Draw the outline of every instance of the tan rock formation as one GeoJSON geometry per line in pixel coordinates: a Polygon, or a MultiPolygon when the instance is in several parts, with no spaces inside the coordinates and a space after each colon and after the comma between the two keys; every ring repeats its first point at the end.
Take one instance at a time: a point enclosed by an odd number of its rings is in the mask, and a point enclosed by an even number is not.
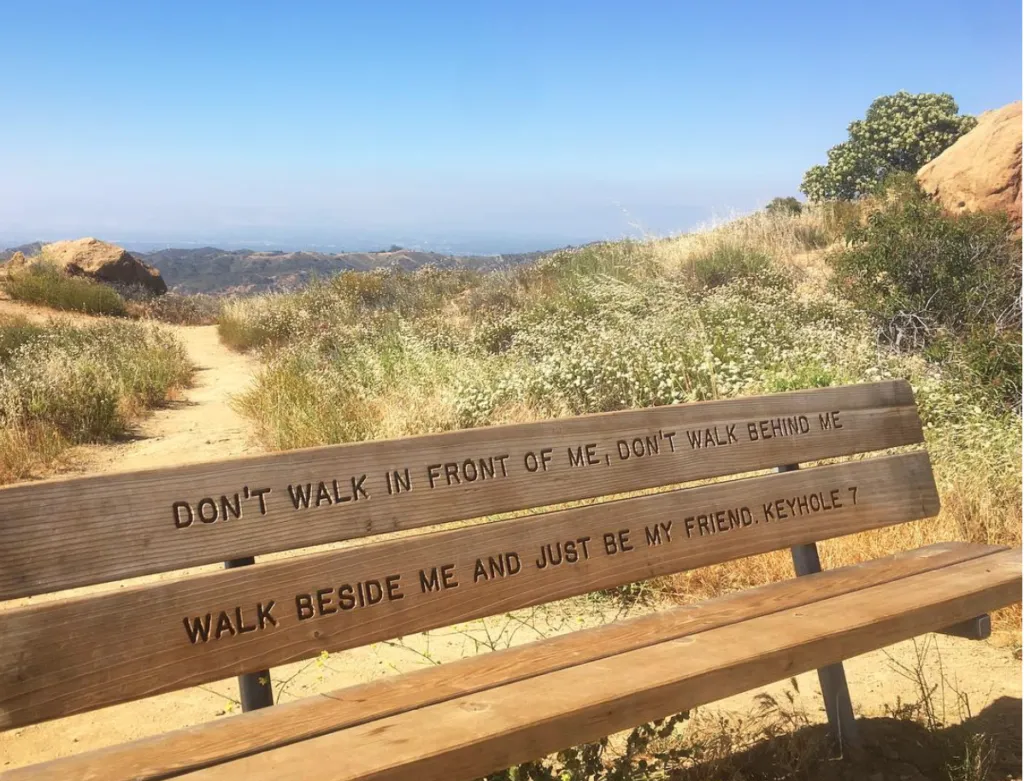
{"type": "Polygon", "coordinates": [[[1019,235],[1022,222],[1021,184],[1022,180],[1022,103],[1019,101],[980,115],[977,126],[959,139],[939,156],[920,169],[916,177],[923,189],[951,213],[1000,211],[1008,213],[1019,235]]]}
{"type": "MultiPolygon", "coordinates": [[[[70,276],[80,275],[86,276],[105,283],[142,286],[153,294],[159,295],[167,292],[167,287],[158,270],[144,263],[121,247],[93,238],[84,238],[75,240],[55,242],[44,246],[39,257],[20,261],[21,265],[41,259],[54,264],[70,276]]],[[[8,268],[12,268],[17,255],[9,261],[8,268]]]]}

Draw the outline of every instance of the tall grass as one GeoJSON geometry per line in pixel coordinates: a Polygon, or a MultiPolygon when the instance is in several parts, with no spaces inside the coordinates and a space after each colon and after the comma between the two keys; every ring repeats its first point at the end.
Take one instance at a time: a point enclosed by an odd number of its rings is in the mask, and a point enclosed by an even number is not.
{"type": "Polygon", "coordinates": [[[3,281],[3,288],[13,299],[66,311],[75,311],[97,315],[122,316],[126,314],[125,300],[111,287],[84,277],[67,276],[56,268],[44,262],[36,262],[18,271],[8,272],[3,281]]]}
{"type": "Polygon", "coordinates": [[[183,346],[167,332],[156,327],[124,322],[109,322],[81,327],[58,321],[39,327],[18,319],[4,319],[0,321],[0,484],[32,476],[56,463],[70,447],[79,444],[108,441],[124,434],[140,413],[162,401],[189,382],[192,370],[183,346]]]}

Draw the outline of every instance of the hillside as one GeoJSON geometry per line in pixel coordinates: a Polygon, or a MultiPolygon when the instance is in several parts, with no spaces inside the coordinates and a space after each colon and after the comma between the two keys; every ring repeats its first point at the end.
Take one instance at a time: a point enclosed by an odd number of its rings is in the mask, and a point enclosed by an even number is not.
{"type": "MultiPolygon", "coordinates": [[[[346,270],[366,271],[381,268],[395,268],[411,271],[430,265],[446,268],[468,268],[491,269],[518,265],[530,262],[548,253],[543,251],[505,255],[457,256],[425,251],[400,249],[378,252],[352,252],[332,254],[306,251],[285,252],[281,251],[227,250],[211,247],[193,249],[170,248],[151,252],[131,252],[134,256],[158,269],[170,289],[181,294],[210,293],[260,293],[290,291],[305,286],[315,277],[329,277],[346,270]]],[[[0,264],[19,251],[28,257],[39,254],[44,242],[36,242],[0,251],[0,264]]]]}
{"type": "Polygon", "coordinates": [[[39,254],[45,242],[37,241],[8,248],[0,251],[0,263],[7,262],[15,253],[20,252],[26,256],[29,257],[39,254]]]}
{"type": "Polygon", "coordinates": [[[528,262],[544,254],[540,252],[506,256],[476,256],[458,257],[439,253],[405,249],[379,252],[356,252],[332,254],[302,251],[297,252],[237,250],[223,250],[211,247],[195,249],[169,249],[148,253],[132,253],[159,270],[172,289],[179,293],[262,292],[291,290],[304,286],[314,277],[327,277],[346,270],[366,271],[378,268],[398,268],[410,271],[430,265],[448,268],[491,268],[528,262]]]}

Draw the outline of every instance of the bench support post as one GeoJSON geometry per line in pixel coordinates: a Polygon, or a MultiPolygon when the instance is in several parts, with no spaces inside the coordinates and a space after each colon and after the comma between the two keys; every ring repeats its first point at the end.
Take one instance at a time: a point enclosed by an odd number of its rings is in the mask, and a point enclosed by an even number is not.
{"type": "MultiPolygon", "coordinates": [[[[829,727],[836,744],[841,748],[860,749],[861,745],[858,728],[855,719],[843,665],[839,662],[818,670],[819,683],[823,694],[829,727]]],[[[815,543],[792,546],[791,551],[795,572],[798,577],[816,573],[822,571],[818,550],[815,543]]],[[[776,472],[796,471],[799,467],[796,463],[776,468],[776,472]]]]}
{"type": "MultiPolygon", "coordinates": [[[[273,694],[269,669],[253,673],[249,673],[238,676],[238,681],[241,705],[243,713],[273,705],[273,694]]],[[[253,556],[226,561],[224,567],[228,569],[255,564],[253,556]]]]}

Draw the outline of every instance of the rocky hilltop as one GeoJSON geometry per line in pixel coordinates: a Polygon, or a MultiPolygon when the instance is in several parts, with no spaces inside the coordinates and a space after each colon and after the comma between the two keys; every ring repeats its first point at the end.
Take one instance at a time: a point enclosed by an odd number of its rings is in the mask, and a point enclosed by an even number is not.
{"type": "Polygon", "coordinates": [[[491,268],[528,262],[547,253],[539,252],[500,256],[477,256],[461,257],[432,252],[405,249],[377,252],[354,252],[333,254],[303,251],[294,252],[238,250],[228,250],[207,247],[196,249],[169,249],[139,254],[146,262],[159,269],[174,291],[182,293],[250,293],[291,290],[304,285],[315,277],[328,277],[347,270],[365,271],[382,268],[412,270],[429,265],[441,267],[491,268]]]}
{"type": "Polygon", "coordinates": [[[36,243],[11,250],[3,267],[6,272],[17,271],[41,258],[69,276],[85,276],[104,283],[143,287],[155,296],[167,292],[167,286],[159,271],[120,247],[91,237],[81,239],[44,244],[36,243]]]}
{"type": "Polygon", "coordinates": [[[1022,102],[1018,102],[981,114],[976,127],[963,136],[936,158],[922,167],[917,176],[920,185],[948,211],[954,213],[969,211],[1000,211],[1007,212],[1019,235],[1022,222],[1022,102]]]}

